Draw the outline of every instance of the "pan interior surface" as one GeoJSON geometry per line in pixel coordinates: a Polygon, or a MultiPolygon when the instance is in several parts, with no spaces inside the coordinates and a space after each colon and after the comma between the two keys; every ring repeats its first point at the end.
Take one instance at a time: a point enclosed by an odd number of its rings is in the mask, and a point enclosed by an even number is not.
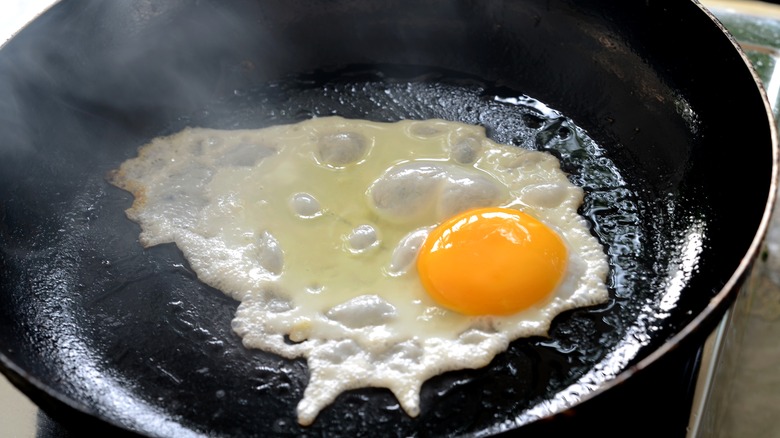
{"type": "Polygon", "coordinates": [[[286,434],[357,434],[380,430],[396,435],[494,433],[554,414],[598,388],[653,351],[730,292],[722,290],[750,248],[769,197],[772,157],[768,120],[753,78],[727,38],[692,2],[672,7],[614,5],[607,2],[453,2],[432,4],[339,2],[319,6],[304,2],[148,2],[126,5],[86,1],[59,4],[1,51],[0,130],[7,141],[0,149],[2,268],[0,323],[0,353],[14,378],[40,402],[56,408],[61,399],[114,424],[151,435],[244,435],[247,430],[286,434]],[[199,282],[175,245],[143,249],[137,242],[139,227],[123,216],[132,197],[108,184],[104,176],[150,139],[191,125],[228,129],[262,127],[332,114],[380,121],[439,118],[483,125],[495,141],[554,153],[587,196],[581,212],[589,218],[611,261],[609,304],[560,315],[547,338],[520,339],[484,369],[452,372],[432,379],[423,387],[420,417],[409,419],[386,389],[361,389],[343,394],[306,430],[295,423],[295,407],[307,382],[307,364],[244,348],[229,328],[237,303],[199,282]],[[744,93],[711,94],[705,71],[714,61],[681,48],[662,51],[650,37],[656,25],[682,32],[681,16],[703,27],[696,35],[726,53],[717,65],[733,74],[744,93]],[[18,369],[36,380],[25,383],[18,369]],[[203,27],[222,31],[202,35],[203,27]]]}

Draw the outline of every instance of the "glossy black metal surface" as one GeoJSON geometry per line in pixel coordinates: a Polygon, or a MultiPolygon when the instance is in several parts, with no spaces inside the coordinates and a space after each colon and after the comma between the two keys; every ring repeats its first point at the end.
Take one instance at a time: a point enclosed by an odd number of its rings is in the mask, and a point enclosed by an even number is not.
{"type": "MultiPolygon", "coordinates": [[[[755,254],[773,185],[773,132],[764,100],[747,65],[726,35],[694,2],[535,1],[433,2],[175,1],[138,2],[63,1],[0,50],[0,269],[0,360],[6,375],[53,415],[64,422],[93,418],[151,435],[349,434],[436,435],[502,432],[545,415],[551,417],[529,428],[572,427],[579,412],[596,419],[595,398],[563,415],[554,415],[570,404],[609,388],[602,398],[622,389],[614,386],[667,352],[671,340],[676,351],[698,346],[734,298],[739,277],[755,254]],[[416,420],[404,416],[387,390],[357,390],[344,395],[307,430],[295,425],[294,408],[307,381],[305,361],[290,361],[243,348],[229,327],[236,303],[197,281],[174,245],[143,249],[137,244],[138,227],[123,216],[131,197],[105,183],[104,176],[151,138],[192,121],[221,124],[219,102],[240,99],[245,90],[307,71],[337,82],[344,66],[396,66],[373,78],[452,82],[441,71],[477,78],[502,95],[527,94],[561,111],[589,133],[620,167],[640,206],[645,249],[632,260],[638,270],[610,278],[613,297],[608,306],[558,317],[548,339],[520,340],[485,369],[450,373],[432,380],[423,390],[423,413],[416,420]],[[560,344],[592,362],[568,376],[560,344]],[[659,28],[678,40],[678,45],[656,36],[659,28]],[[722,77],[729,77],[730,89],[716,94],[722,77]]],[[[421,99],[400,113],[357,105],[338,114],[382,119],[433,115],[473,122],[474,115],[453,111],[462,101],[436,113],[421,99]]],[[[248,125],[255,114],[267,115],[257,124],[295,120],[298,114],[268,115],[258,110],[235,122],[248,125]]],[[[479,114],[475,120],[502,135],[496,120],[479,114]]],[[[283,93],[257,105],[291,105],[283,93]]],[[[292,90],[296,94],[323,85],[315,80],[292,90]]]]}

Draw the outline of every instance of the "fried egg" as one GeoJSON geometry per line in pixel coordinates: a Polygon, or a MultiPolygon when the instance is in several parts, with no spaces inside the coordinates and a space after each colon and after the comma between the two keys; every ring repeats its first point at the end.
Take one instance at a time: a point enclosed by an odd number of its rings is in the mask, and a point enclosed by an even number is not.
{"type": "Polygon", "coordinates": [[[578,212],[584,191],[570,182],[552,154],[494,143],[481,127],[440,120],[387,123],[326,117],[256,130],[221,130],[194,128],[153,140],[112,174],[110,182],[135,194],[127,216],[141,225],[140,241],[145,247],[174,241],[200,280],[241,302],[231,325],[246,347],[265,350],[289,358],[305,357],[311,377],[297,408],[298,423],[307,425],[343,391],[363,387],[388,387],[410,417],[420,413],[420,387],[426,379],[450,370],[484,367],[515,338],[546,334],[553,318],[565,310],[602,303],[609,299],[605,281],[609,267],[602,247],[578,212]]]}

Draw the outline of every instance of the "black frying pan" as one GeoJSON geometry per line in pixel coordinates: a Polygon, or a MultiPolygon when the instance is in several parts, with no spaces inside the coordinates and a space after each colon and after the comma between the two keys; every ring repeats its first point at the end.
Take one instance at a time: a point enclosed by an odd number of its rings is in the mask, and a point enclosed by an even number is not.
{"type": "Polygon", "coordinates": [[[537,0],[515,1],[180,1],[62,1],[0,50],[0,365],[9,379],[58,420],[151,435],[452,435],[564,428],[612,421],[597,403],[624,392],[643,410],[649,396],[629,392],[633,382],[700,344],[730,305],[756,253],[767,223],[775,186],[775,132],[766,101],[745,59],[727,35],[698,4],[686,1],[637,2],[537,0]],[[383,120],[438,117],[480,124],[498,141],[552,151],[588,193],[583,210],[610,255],[610,303],[564,314],[555,320],[549,338],[520,339],[484,369],[453,372],[431,379],[422,390],[422,414],[413,420],[402,413],[389,390],[365,389],[345,393],[306,430],[295,424],[295,407],[307,382],[306,364],[243,348],[229,326],[237,303],[198,282],[175,245],[140,248],[137,225],[123,217],[132,197],[107,183],[104,176],[151,138],[193,125],[227,128],[259,127],[329,114],[383,120]],[[544,113],[513,104],[520,95],[532,96],[561,113],[544,113]],[[628,202],[629,216],[614,216],[614,199],[628,202]],[[604,159],[615,165],[619,173],[598,173],[604,159]]]}

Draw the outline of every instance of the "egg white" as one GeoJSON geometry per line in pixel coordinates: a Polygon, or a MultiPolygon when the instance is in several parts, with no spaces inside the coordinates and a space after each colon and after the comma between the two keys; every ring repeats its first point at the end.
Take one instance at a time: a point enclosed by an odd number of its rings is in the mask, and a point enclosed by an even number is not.
{"type": "Polygon", "coordinates": [[[390,388],[410,416],[419,414],[419,391],[424,380],[448,370],[484,367],[515,338],[546,334],[552,319],[564,310],[606,302],[608,295],[604,280],[609,268],[602,248],[577,210],[583,201],[583,191],[569,182],[557,159],[548,154],[494,143],[480,127],[438,120],[384,123],[329,117],[262,129],[225,131],[192,127],[172,136],[155,139],[113,173],[112,182],[136,195],[127,216],[142,226],[141,243],[146,246],[175,241],[200,280],[241,301],[232,326],[247,347],[263,349],[289,358],[306,357],[311,376],[298,410],[299,423],[307,425],[344,390],[369,386],[390,388]],[[499,206],[524,210],[559,233],[568,247],[569,261],[563,282],[546,302],[511,316],[465,316],[439,307],[424,291],[414,267],[417,250],[432,227],[458,211],[481,206],[499,206]]]}

